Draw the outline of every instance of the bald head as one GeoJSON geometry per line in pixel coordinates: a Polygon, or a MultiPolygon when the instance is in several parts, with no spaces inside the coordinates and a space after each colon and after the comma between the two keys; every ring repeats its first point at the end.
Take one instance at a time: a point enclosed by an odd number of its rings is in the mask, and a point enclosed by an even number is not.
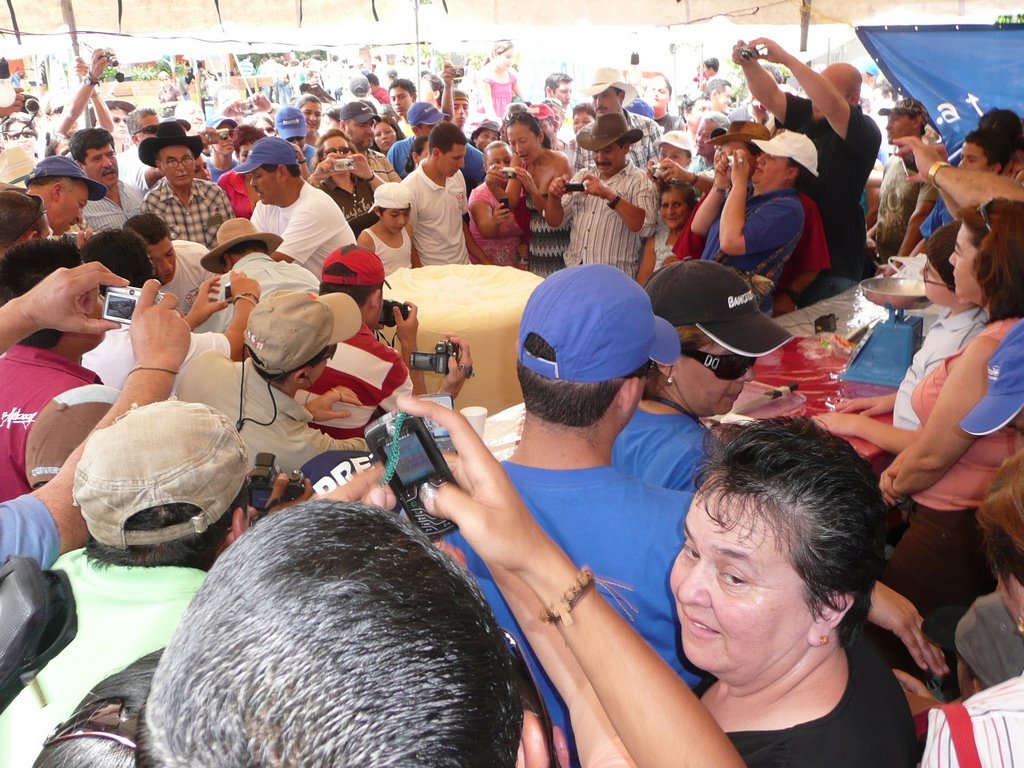
{"type": "Polygon", "coordinates": [[[860,103],[860,91],[862,80],[860,73],[853,65],[846,63],[838,63],[827,66],[821,75],[832,84],[842,95],[847,102],[855,106],[860,103]]]}

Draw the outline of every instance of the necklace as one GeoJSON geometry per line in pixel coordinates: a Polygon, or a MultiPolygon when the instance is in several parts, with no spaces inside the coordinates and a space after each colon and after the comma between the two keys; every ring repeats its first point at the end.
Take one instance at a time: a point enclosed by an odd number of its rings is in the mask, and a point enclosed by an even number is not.
{"type": "Polygon", "coordinates": [[[656,402],[671,408],[697,421],[697,417],[687,411],[680,404],[666,398],[658,396],[652,396],[645,399],[656,402]]]}

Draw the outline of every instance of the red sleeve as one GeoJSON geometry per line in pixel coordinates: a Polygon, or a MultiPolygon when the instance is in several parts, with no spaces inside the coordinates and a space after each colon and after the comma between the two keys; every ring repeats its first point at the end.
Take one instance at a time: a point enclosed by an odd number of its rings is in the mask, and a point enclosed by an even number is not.
{"type": "Polygon", "coordinates": [[[697,234],[692,231],[692,222],[695,214],[700,204],[698,204],[691,213],[682,231],[673,246],[673,255],[680,261],[688,259],[700,259],[704,249],[705,243],[705,238],[697,234]]]}
{"type": "Polygon", "coordinates": [[[815,202],[804,193],[800,193],[799,198],[804,211],[804,226],[802,235],[791,257],[787,260],[778,284],[779,290],[787,288],[798,273],[821,271],[830,268],[830,259],[823,226],[819,210],[815,202]]]}

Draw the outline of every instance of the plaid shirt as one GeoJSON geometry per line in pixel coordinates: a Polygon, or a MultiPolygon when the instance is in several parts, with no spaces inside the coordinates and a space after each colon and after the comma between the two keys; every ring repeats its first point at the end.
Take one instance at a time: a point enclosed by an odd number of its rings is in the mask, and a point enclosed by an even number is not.
{"type": "Polygon", "coordinates": [[[189,240],[204,244],[211,249],[216,246],[216,233],[221,224],[234,216],[229,200],[223,190],[215,184],[196,179],[192,183],[192,192],[186,208],[171,189],[166,179],[162,180],[145,196],[142,211],[159,215],[169,227],[172,239],[189,240]]]}
{"type": "MultiPolygon", "coordinates": [[[[637,142],[631,145],[627,156],[636,167],[646,171],[647,163],[652,160],[657,161],[659,157],[659,150],[663,132],[659,124],[652,119],[626,111],[623,112],[630,129],[639,128],[643,134],[637,142]]],[[[573,168],[576,172],[591,168],[594,164],[592,152],[578,146],[573,168]]]]}

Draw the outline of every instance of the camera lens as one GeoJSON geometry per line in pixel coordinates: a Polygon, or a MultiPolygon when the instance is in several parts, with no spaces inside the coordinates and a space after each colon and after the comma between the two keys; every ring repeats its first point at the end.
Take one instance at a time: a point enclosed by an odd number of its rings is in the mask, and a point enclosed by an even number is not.
{"type": "Polygon", "coordinates": [[[23,109],[26,113],[33,114],[37,113],[39,111],[40,107],[38,100],[32,97],[25,97],[23,109]]]}

